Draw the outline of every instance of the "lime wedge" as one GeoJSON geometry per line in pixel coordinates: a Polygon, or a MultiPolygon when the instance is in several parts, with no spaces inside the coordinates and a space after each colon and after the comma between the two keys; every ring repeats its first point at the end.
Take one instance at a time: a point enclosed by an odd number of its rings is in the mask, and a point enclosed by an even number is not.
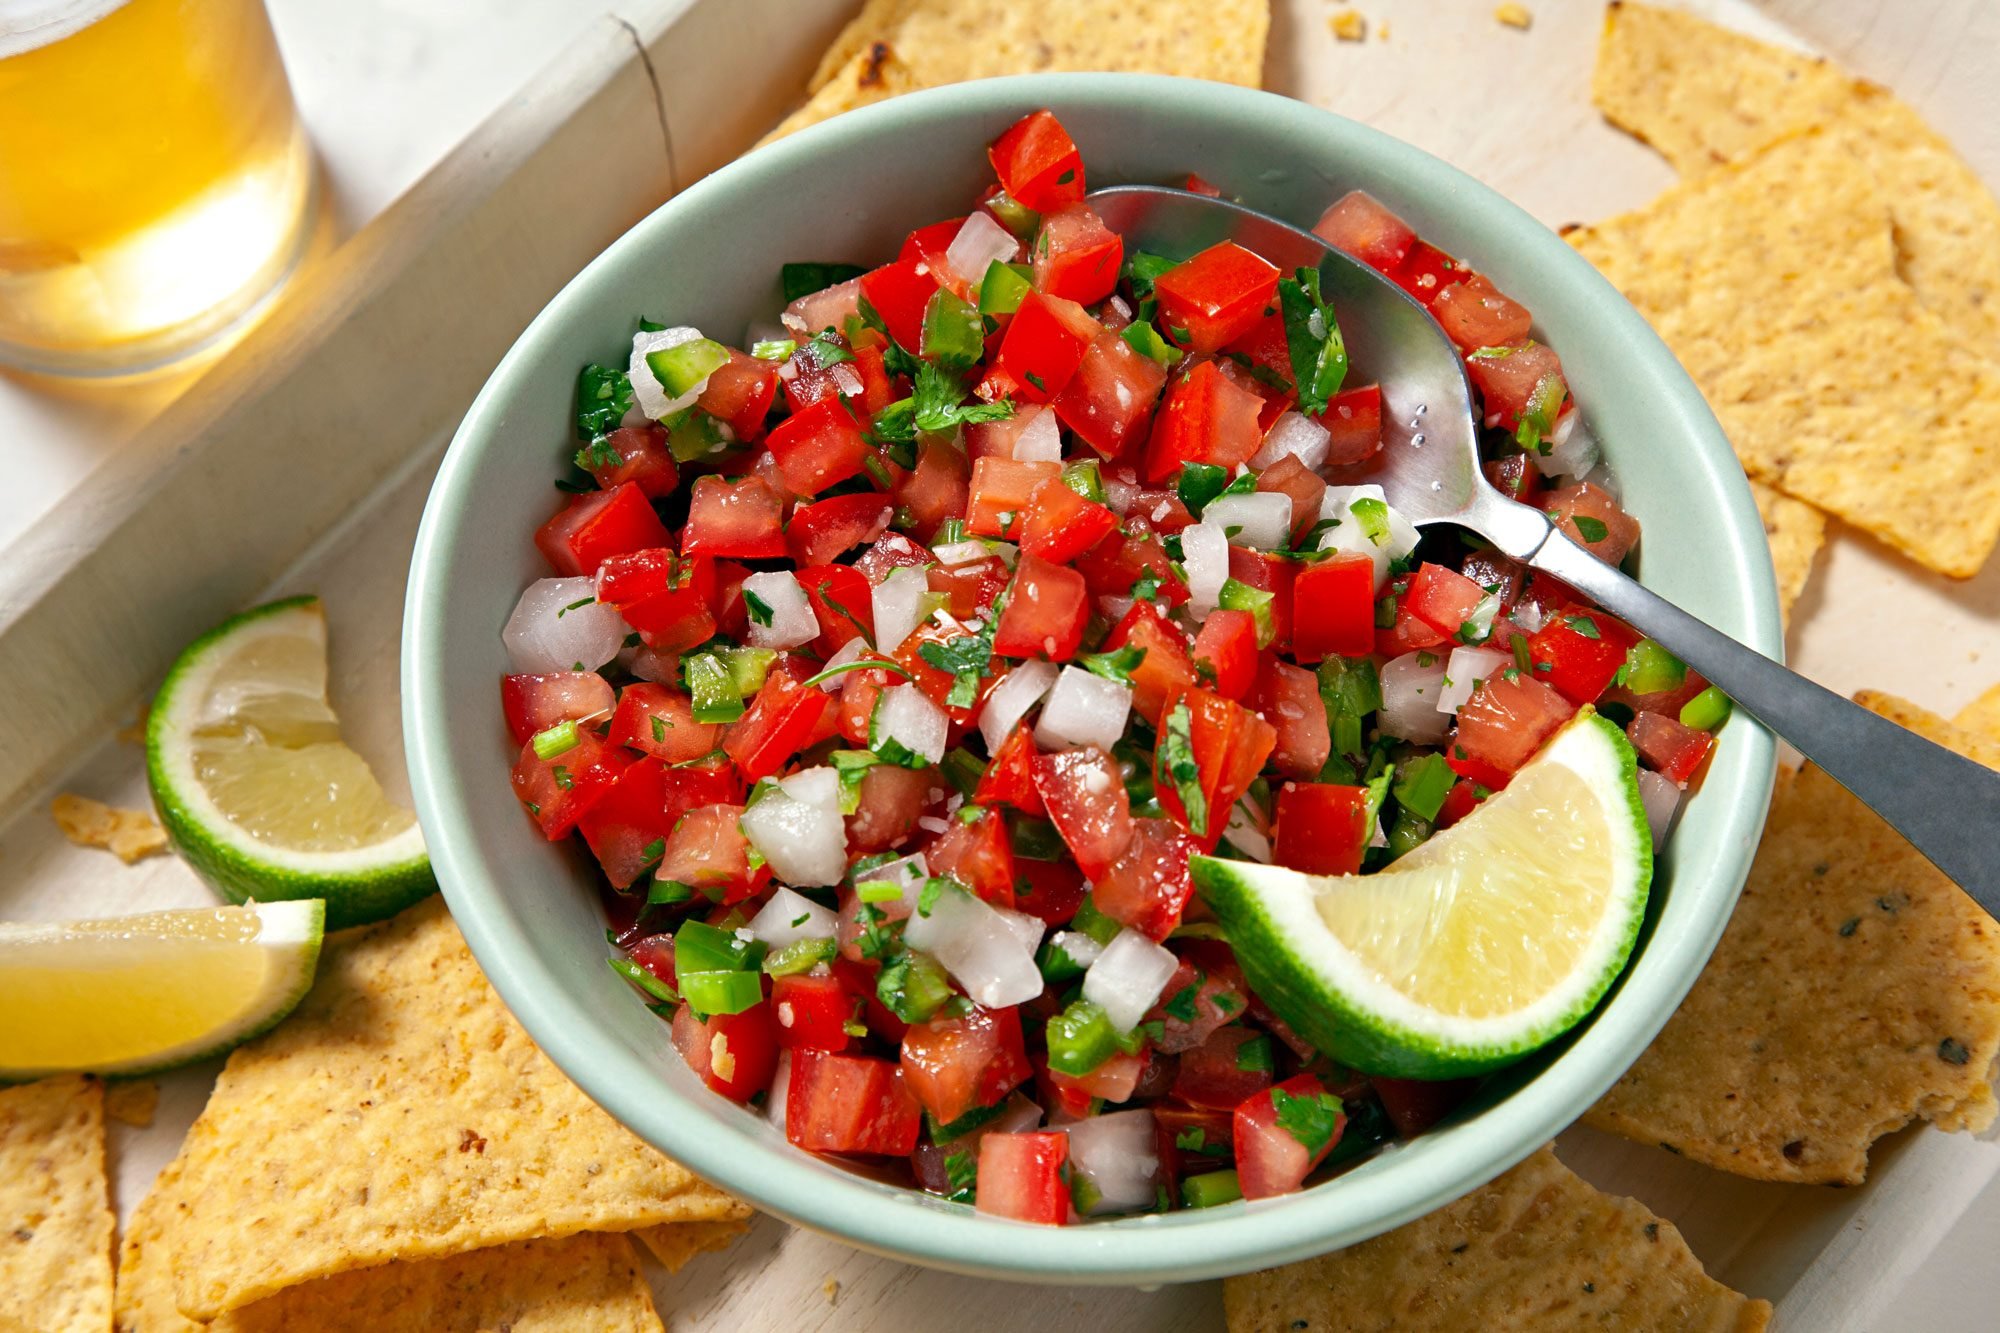
{"type": "Polygon", "coordinates": [[[174,664],[153,703],[147,729],[148,775],[162,822],[177,849],[218,892],[235,902],[320,898],[329,930],[387,918],[435,889],[421,831],[411,813],[390,802],[364,760],[344,743],[327,695],[326,622],[317,598],[301,597],[264,605],[235,617],[193,643],[174,664]]]}
{"type": "Polygon", "coordinates": [[[322,939],[323,906],[317,900],[191,909],[85,922],[0,925],[0,1083],[66,1072],[133,1074],[162,1070],[219,1054],[272,1027],[295,1007],[311,985],[322,939]]]}
{"type": "Polygon", "coordinates": [[[1551,1041],[1587,1016],[1625,965],[1644,914],[1652,868],[1652,843],[1637,788],[1634,752],[1616,725],[1586,710],[1474,813],[1374,875],[1320,876],[1244,862],[1195,857],[1193,879],[1224,925],[1251,984],[1281,1018],[1333,1058],[1370,1074],[1429,1079],[1458,1077],[1494,1069],[1551,1041]]]}

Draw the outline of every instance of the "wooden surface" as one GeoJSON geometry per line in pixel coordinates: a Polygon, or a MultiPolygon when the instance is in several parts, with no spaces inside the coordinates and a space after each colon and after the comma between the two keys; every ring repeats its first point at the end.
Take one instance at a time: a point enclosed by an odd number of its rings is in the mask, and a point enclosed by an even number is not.
{"type": "MultiPolygon", "coordinates": [[[[837,15],[814,5],[810,33],[780,0],[705,0],[675,26],[678,3],[621,5],[630,28],[599,27],[558,78],[544,78],[472,152],[458,155],[389,225],[366,233],[326,292],[164,422],[92,523],[45,529],[28,562],[12,547],[0,571],[0,717],[1,785],[18,817],[0,832],[0,917],[46,919],[207,901],[207,890],[171,858],[130,868],[57,839],[30,778],[67,767],[59,786],[134,805],[144,801],[137,749],[101,738],[134,708],[161,661],[192,631],[263,592],[320,591],[334,621],[334,693],[358,745],[398,786],[396,652],[408,545],[443,436],[491,361],[555,284],[643,206],[629,190],[581,198],[573,157],[615,134],[625,169],[656,193],[718,164],[772,118],[783,98],[772,72],[814,50],[837,15]],[[632,132],[652,117],[664,138],[632,132]],[[149,502],[163,478],[172,504],[149,502]],[[298,374],[304,348],[322,357],[298,374]]],[[[1498,26],[1485,0],[1384,0],[1360,6],[1389,39],[1336,44],[1321,0],[1280,0],[1270,63],[1270,85],[1419,143],[1510,194],[1550,224],[1591,219],[1644,202],[1671,178],[1649,151],[1603,125],[1586,101],[1600,8],[1593,0],[1543,0],[1529,33],[1498,26]]],[[[2000,1285],[1985,1258],[2000,1241],[2000,1194],[1989,1188],[2000,1149],[1959,1136],[1905,1133],[1885,1148],[1868,1187],[1840,1192],[1751,1184],[1579,1129],[1559,1150],[1593,1181],[1639,1196],[1681,1225],[1698,1255],[1723,1279],[1780,1302],[1780,1328],[1986,1328],[2000,1285]],[[1985,1232],[1959,1226],[1968,1207],[1985,1232]]],[[[663,1310],[678,1329],[995,1329],[1219,1329],[1219,1283],[1139,1292],[1033,1288],[927,1273],[764,1220],[741,1245],[656,1282],[663,1310]]],[[[2000,676],[2000,564],[1967,584],[1948,584],[1846,533],[1838,534],[1794,623],[1792,659],[1833,688],[1888,687],[1947,712],[2000,676]]],[[[2000,174],[2000,4],[1928,0],[1879,7],[1854,0],[1781,0],[1762,9],[1711,1],[1741,27],[1777,23],[1911,97],[1996,185],[2000,174]]],[[[212,1069],[170,1078],[153,1129],[114,1129],[120,1207],[129,1211],[202,1103],[212,1069]]]]}

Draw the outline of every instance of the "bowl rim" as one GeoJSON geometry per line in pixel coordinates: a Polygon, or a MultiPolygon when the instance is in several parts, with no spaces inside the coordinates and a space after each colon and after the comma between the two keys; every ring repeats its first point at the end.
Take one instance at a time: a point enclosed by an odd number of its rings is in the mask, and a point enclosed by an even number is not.
{"type": "MultiPolygon", "coordinates": [[[[1579,254],[1519,206],[1437,157],[1361,123],[1280,95],[1226,84],[1142,74],[1033,74],[914,92],[837,117],[748,154],[675,195],[611,244],[550,300],[512,345],[469,408],[438,470],[413,550],[402,650],[403,720],[411,789],[439,882],[469,946],[501,998],[554,1063],[622,1124],[701,1175],[776,1215],[875,1253],[946,1270],[1017,1280],[1102,1285],[1194,1281],[1284,1263],[1350,1245],[1430,1212],[1497,1176],[1570,1126],[1640,1055],[1692,985],[1726,925],[1758,841],[1775,771],[1775,738],[1746,716],[1726,731],[1709,780],[1737,788],[1717,835],[1718,874],[1674,889],[1695,896],[1695,929],[1650,938],[1572,1047],[1479,1118],[1476,1149],[1404,1159],[1398,1169],[1350,1172],[1341,1188],[1319,1188],[1218,1212],[1189,1210],[1049,1229],[992,1217],[901,1189],[888,1207],[881,1185],[828,1170],[802,1152],[736,1151],[674,1121],[672,1097],[649,1093],[659,1074],[621,1044],[593,1036],[593,1016],[541,957],[524,924],[496,906],[496,887],[465,816],[441,701],[458,683],[439,659],[451,590],[441,572],[472,502],[483,457],[504,443],[507,386],[523,365],[576,344],[565,326],[570,307],[684,214],[697,214],[747,171],[783,178],[787,164],[921,131],[933,112],[1007,113],[1040,106],[1142,107],[1163,103],[1291,121],[1300,131],[1338,139],[1344,157],[1393,169],[1415,194],[1431,191],[1504,233],[1493,248],[1559,274],[1601,309],[1601,319],[1669,407],[1657,434],[1686,443],[1689,463],[1725,497],[1716,534],[1745,578],[1743,641],[1782,661],[1777,593],[1760,521],[1736,458],[1698,390],[1644,320],[1579,254]],[[1667,963],[1640,967],[1665,949],[1667,963]]],[[[1370,1166],[1403,1157],[1393,1147],[1370,1166]]]]}

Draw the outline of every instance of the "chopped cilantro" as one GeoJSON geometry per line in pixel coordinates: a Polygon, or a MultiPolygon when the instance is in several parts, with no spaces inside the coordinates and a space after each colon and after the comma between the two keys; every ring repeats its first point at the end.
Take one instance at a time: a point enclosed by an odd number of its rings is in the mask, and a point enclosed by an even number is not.
{"type": "Polygon", "coordinates": [[[579,437],[593,443],[615,430],[635,401],[626,370],[592,363],[584,367],[578,378],[576,424],[579,437]]]}
{"type": "Polygon", "coordinates": [[[1129,643],[1115,651],[1086,655],[1078,659],[1078,664],[1093,674],[1122,685],[1131,686],[1132,672],[1139,667],[1146,655],[1146,650],[1129,643]]]}
{"type": "Polygon", "coordinates": [[[1575,633],[1587,639],[1599,640],[1602,636],[1596,622],[1589,615],[1578,613],[1563,616],[1564,625],[1575,633]]]}
{"type": "Polygon", "coordinates": [[[756,593],[745,588],[742,593],[749,619],[758,625],[769,626],[773,623],[774,610],[767,601],[756,593]]]}
{"type": "Polygon", "coordinates": [[[812,294],[862,275],[867,270],[857,265],[833,263],[787,263],[780,266],[780,276],[783,298],[787,304],[812,294]]]}
{"type": "Polygon", "coordinates": [[[1273,1088],[1271,1095],[1278,1124],[1306,1149],[1310,1156],[1316,1157],[1329,1146],[1342,1123],[1343,1105],[1341,1099],[1327,1092],[1294,1096],[1280,1088],[1273,1088]]]}
{"type": "Polygon", "coordinates": [[[893,442],[912,442],[919,433],[947,432],[959,425],[1003,420],[1014,415],[1011,401],[964,403],[966,392],[961,379],[931,362],[922,362],[916,371],[912,397],[889,404],[873,419],[873,433],[878,439],[893,442]]]}
{"type": "Polygon", "coordinates": [[[1156,758],[1156,779],[1173,787],[1185,811],[1187,828],[1198,837],[1205,837],[1208,831],[1209,813],[1206,795],[1201,785],[1200,766],[1193,752],[1191,712],[1187,703],[1182,699],[1165,717],[1159,739],[1156,758]]]}
{"type": "Polygon", "coordinates": [[[1293,278],[1280,280],[1278,288],[1289,357],[1301,412],[1311,416],[1325,412],[1330,398],[1338,393],[1347,371],[1347,353],[1334,311],[1321,297],[1318,270],[1301,266],[1293,278]]]}
{"type": "Polygon", "coordinates": [[[1578,515],[1572,517],[1572,522],[1586,543],[1595,544],[1602,542],[1609,536],[1609,529],[1605,523],[1593,517],[1578,515]]]}

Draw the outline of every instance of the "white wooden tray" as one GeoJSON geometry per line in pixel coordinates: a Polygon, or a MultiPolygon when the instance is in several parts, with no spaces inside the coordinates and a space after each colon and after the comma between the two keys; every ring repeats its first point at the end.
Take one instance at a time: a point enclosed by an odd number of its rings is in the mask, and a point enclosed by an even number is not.
{"type": "MultiPolygon", "coordinates": [[[[0,557],[0,811],[0,919],[46,919],[207,902],[208,890],[170,857],[130,866],[62,843],[45,811],[56,789],[143,805],[140,751],[113,738],[186,638],[235,609],[276,593],[319,591],[334,623],[334,694],[357,745],[399,789],[397,651],[407,558],[430,475],[458,418],[502,350],[563,281],[658,201],[741,152],[778,118],[852,5],[769,0],[635,0],[619,5],[395,207],[303,278],[278,312],[63,507],[0,557]]],[[[1498,27],[1485,0],[1407,0],[1381,5],[1367,43],[1336,43],[1321,0],[1278,0],[1266,85],[1366,121],[1436,152],[1511,195],[1552,225],[1601,217],[1650,199],[1671,177],[1650,152],[1602,124],[1586,91],[1601,11],[1594,0],[1542,0],[1529,33],[1498,27]]],[[[1961,1304],[1939,1298],[1922,1267],[1975,1204],[1999,1214],[2000,1146],[1921,1130],[1879,1147],[1867,1186],[1845,1191],[1752,1184],[1579,1128],[1559,1142],[1565,1160],[1601,1186],[1639,1197],[1676,1222],[1717,1277],[1778,1303],[1780,1328],[1982,1327],[2000,1280],[1971,1276],[1961,1304]]],[[[990,1328],[1219,1329],[1219,1284],[1129,1292],[1016,1287],[924,1272],[763,1220],[744,1243],[656,1281],[663,1312],[681,1329],[959,1329],[971,1318],[990,1328]]],[[[1790,654],[1805,671],[1835,688],[1887,687],[1947,713],[1999,676],[2000,561],[1971,583],[1951,585],[1843,532],[1795,615],[1790,654]]],[[[1994,184],[2000,175],[2000,64],[2000,11],[1977,0],[1920,0],[1879,30],[1866,0],[1783,0],[1760,10],[1741,0],[1695,5],[1747,30],[1828,50],[1915,100],[1994,184]]],[[[202,1105],[213,1069],[168,1078],[155,1126],[141,1132],[114,1125],[118,1204],[129,1212],[202,1105]]]]}

